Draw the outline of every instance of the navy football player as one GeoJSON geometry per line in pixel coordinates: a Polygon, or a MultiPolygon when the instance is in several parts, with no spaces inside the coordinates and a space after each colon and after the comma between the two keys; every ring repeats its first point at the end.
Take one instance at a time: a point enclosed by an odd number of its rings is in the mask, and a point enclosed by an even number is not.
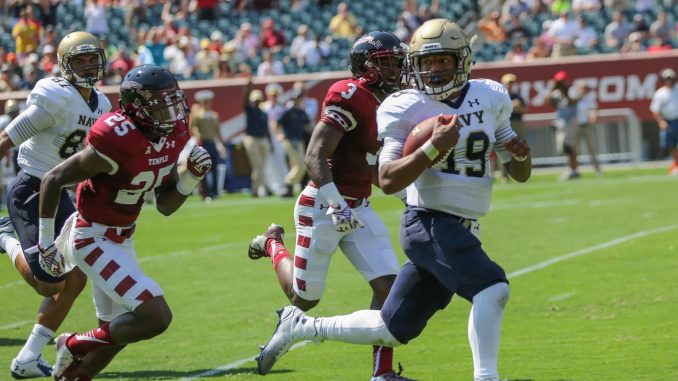
{"type": "MultiPolygon", "coordinates": [[[[37,321],[26,343],[11,363],[11,375],[16,378],[28,378],[50,376],[52,367],[40,356],[44,347],[64,320],[74,301],[86,283],[86,277],[77,269],[64,276],[53,276],[43,270],[40,265],[41,251],[38,242],[38,195],[41,180],[45,173],[72,155],[82,149],[86,134],[97,118],[111,109],[111,104],[105,95],[95,88],[95,84],[104,78],[106,59],[97,39],[90,33],[78,31],[66,35],[60,42],[57,50],[58,64],[63,77],[50,77],[38,81],[26,100],[27,108],[10,123],[0,134],[0,158],[12,147],[19,146],[18,162],[21,170],[9,188],[8,201],[9,218],[0,218],[0,249],[7,254],[24,279],[41,295],[45,297],[39,309],[37,321]]],[[[40,232],[44,235],[58,235],[64,222],[75,210],[67,192],[63,190],[61,194],[61,203],[55,218],[54,230],[40,232]]]]}
{"type": "Polygon", "coordinates": [[[285,307],[279,314],[279,324],[270,340],[262,350],[260,357],[270,368],[297,340],[332,340],[363,344],[383,343],[394,346],[407,343],[419,335],[435,312],[446,307],[455,293],[472,303],[468,326],[468,336],[473,357],[474,381],[499,381],[497,365],[503,309],[509,298],[508,282],[504,270],[489,258],[480,245],[478,218],[488,213],[492,184],[488,163],[490,151],[494,149],[514,180],[525,182],[531,174],[530,150],[525,140],[518,137],[509,124],[512,104],[506,89],[499,83],[487,79],[469,80],[472,62],[471,41],[458,25],[446,19],[433,19],[424,23],[413,35],[408,56],[416,88],[394,93],[382,103],[377,112],[378,131],[384,139],[384,146],[379,156],[379,179],[383,190],[388,194],[407,188],[407,206],[401,224],[401,241],[408,260],[401,270],[381,311],[365,310],[348,315],[325,318],[310,318],[294,306],[285,307]],[[458,118],[437,117],[431,138],[412,154],[402,157],[404,144],[410,131],[422,121],[440,114],[456,114],[458,118]],[[439,154],[454,149],[446,160],[431,167],[431,163],[439,154]]]}

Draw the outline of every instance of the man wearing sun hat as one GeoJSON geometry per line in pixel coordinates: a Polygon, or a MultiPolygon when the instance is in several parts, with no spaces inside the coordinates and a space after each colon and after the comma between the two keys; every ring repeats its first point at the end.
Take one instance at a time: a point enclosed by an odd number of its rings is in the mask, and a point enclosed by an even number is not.
{"type": "Polygon", "coordinates": [[[556,109],[557,116],[553,123],[556,134],[556,148],[559,153],[564,153],[567,157],[567,163],[569,170],[560,178],[563,180],[579,179],[580,175],[578,171],[577,154],[574,142],[574,133],[576,125],[576,114],[577,100],[571,90],[569,74],[562,70],[555,73],[552,79],[552,83],[547,98],[547,103],[556,109]]]}
{"type": "Polygon", "coordinates": [[[653,95],[650,107],[652,113],[660,128],[660,134],[665,136],[664,144],[668,149],[670,156],[673,160],[669,169],[671,175],[678,176],[678,86],[676,83],[676,72],[670,68],[665,68],[659,74],[663,84],[653,95]]]}

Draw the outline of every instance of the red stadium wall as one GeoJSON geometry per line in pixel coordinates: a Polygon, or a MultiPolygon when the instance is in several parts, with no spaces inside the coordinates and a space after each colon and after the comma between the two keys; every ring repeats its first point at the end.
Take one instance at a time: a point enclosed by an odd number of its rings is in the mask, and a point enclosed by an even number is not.
{"type": "MultiPolygon", "coordinates": [[[[658,80],[658,73],[662,68],[669,67],[678,68],[678,50],[665,53],[643,54],[615,54],[591,56],[581,56],[552,60],[548,59],[510,65],[505,62],[481,63],[475,66],[472,77],[499,80],[502,75],[508,72],[514,73],[518,79],[515,90],[519,91],[529,104],[531,114],[554,111],[544,103],[550,79],[556,71],[565,70],[570,74],[571,80],[586,80],[598,93],[598,100],[600,109],[623,108],[632,108],[641,119],[647,121],[652,119],[648,108],[653,93],[660,84],[658,80]]],[[[232,137],[238,134],[244,127],[241,115],[243,90],[246,80],[242,78],[234,79],[185,82],[181,84],[191,101],[196,91],[208,88],[215,92],[214,109],[219,112],[227,136],[232,137]]],[[[269,82],[279,82],[287,91],[294,81],[301,80],[306,82],[308,95],[322,102],[326,90],[333,81],[349,76],[350,72],[332,72],[271,77],[264,81],[255,80],[255,87],[262,89],[269,82]]],[[[0,106],[7,99],[25,99],[29,93],[25,92],[0,93],[0,106]]],[[[107,86],[102,89],[110,98],[113,105],[117,107],[117,86],[107,86]]]]}

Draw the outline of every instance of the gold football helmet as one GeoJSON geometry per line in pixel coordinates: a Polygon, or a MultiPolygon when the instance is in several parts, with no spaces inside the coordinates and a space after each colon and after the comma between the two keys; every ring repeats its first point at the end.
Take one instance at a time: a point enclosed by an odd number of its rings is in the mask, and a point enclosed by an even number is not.
{"type": "Polygon", "coordinates": [[[91,88],[99,81],[104,78],[106,61],[105,54],[96,37],[88,32],[77,31],[68,34],[60,41],[57,51],[57,56],[59,68],[64,78],[75,85],[86,88],[91,88]],[[74,68],[72,62],[75,57],[81,55],[90,55],[92,54],[98,55],[98,63],[94,65],[80,65],[74,68]]]}
{"type": "Polygon", "coordinates": [[[420,91],[424,92],[432,98],[438,100],[444,100],[454,93],[460,91],[467,83],[471,74],[472,60],[471,42],[462,28],[452,21],[445,19],[432,19],[422,24],[414,33],[411,39],[408,58],[415,84],[420,91]],[[442,70],[430,71],[421,71],[420,62],[423,57],[450,53],[456,57],[456,67],[452,67],[442,70]]]}

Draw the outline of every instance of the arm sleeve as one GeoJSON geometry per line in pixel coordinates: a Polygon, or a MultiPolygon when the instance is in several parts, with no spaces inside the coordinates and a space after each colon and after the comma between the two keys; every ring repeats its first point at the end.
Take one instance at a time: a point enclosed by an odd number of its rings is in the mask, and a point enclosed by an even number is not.
{"type": "Polygon", "coordinates": [[[404,145],[408,135],[414,124],[411,120],[405,117],[405,113],[400,104],[389,97],[379,108],[377,112],[378,138],[384,141],[384,145],[379,154],[379,167],[388,162],[401,158],[404,145]]]}
{"type": "Polygon", "coordinates": [[[28,108],[18,116],[7,126],[6,131],[13,144],[17,146],[44,130],[45,130],[54,126],[56,122],[53,116],[42,107],[36,104],[28,105],[28,108]]]}

